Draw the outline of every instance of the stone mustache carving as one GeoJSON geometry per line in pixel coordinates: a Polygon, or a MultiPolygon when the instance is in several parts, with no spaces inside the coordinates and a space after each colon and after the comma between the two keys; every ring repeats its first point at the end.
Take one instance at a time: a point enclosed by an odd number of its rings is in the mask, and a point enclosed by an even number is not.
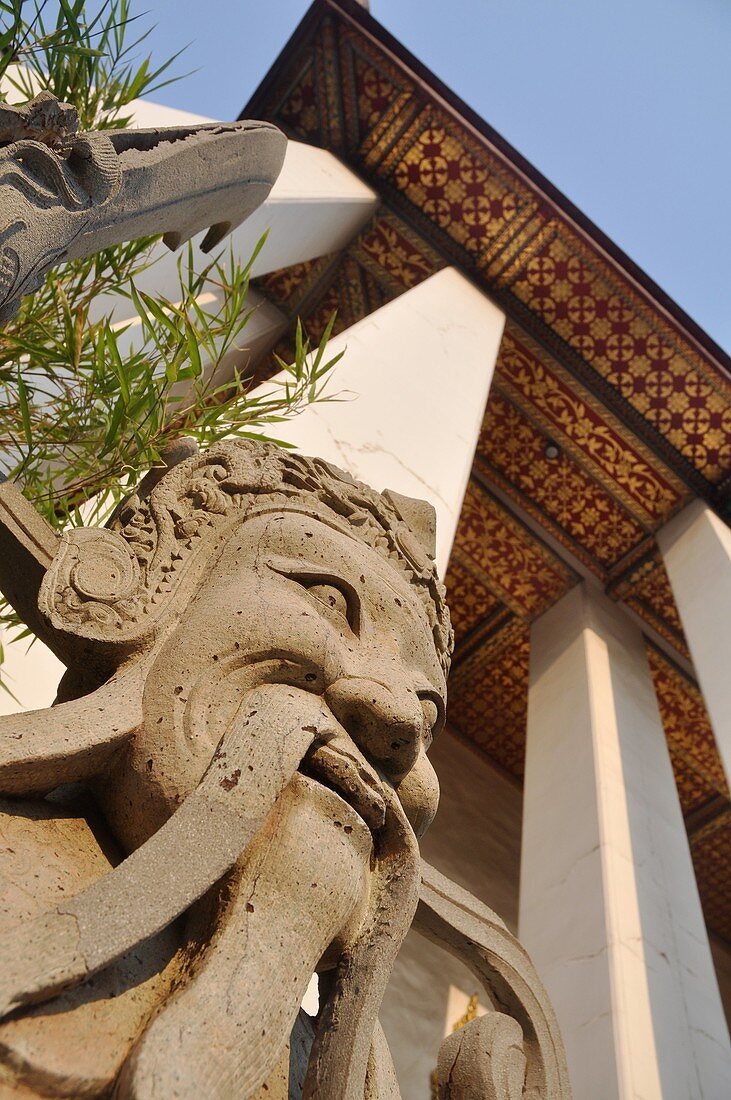
{"type": "Polygon", "coordinates": [[[253,121],[155,129],[117,130],[77,133],[78,118],[74,109],[44,92],[22,107],[0,105],[0,322],[5,322],[17,311],[21,297],[39,288],[48,270],[64,261],[81,258],[124,241],[162,233],[166,244],[174,249],[197,232],[209,228],[201,247],[208,252],[263,202],[281,170],[287,141],[278,129],[264,122],[253,121]]]}
{"type": "Polygon", "coordinates": [[[358,1100],[399,1097],[398,1086],[377,1015],[393,962],[416,911],[416,927],[469,963],[499,1007],[447,1041],[438,1069],[442,1097],[569,1096],[560,1041],[550,1008],[525,954],[497,917],[421,863],[417,840],[437,811],[438,785],[426,751],[443,724],[451,634],[444,594],[433,564],[433,512],[428,505],[359,484],[332,466],[261,443],[238,441],[188,455],[159,477],[150,475],[103,529],[77,529],[56,537],[12,485],[0,487],[0,586],[68,667],[56,707],[1,720],[0,777],[5,824],[1,873],[7,887],[0,948],[1,1096],[248,1097],[269,1096],[358,1100]],[[313,971],[321,975],[321,1010],[313,1023],[298,1008],[313,971]]]}

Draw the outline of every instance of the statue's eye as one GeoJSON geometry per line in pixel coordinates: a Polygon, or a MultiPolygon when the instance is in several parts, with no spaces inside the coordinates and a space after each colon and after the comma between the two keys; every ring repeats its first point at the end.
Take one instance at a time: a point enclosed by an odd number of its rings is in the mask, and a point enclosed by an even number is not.
{"type": "Polygon", "coordinates": [[[349,629],[356,635],[360,635],[362,615],[360,597],[356,588],[341,576],[313,570],[299,568],[297,563],[286,559],[273,557],[266,562],[270,569],[291,581],[295,582],[307,591],[309,595],[321,605],[333,621],[349,629]]]}
{"type": "Polygon", "coordinates": [[[330,612],[343,619],[352,632],[358,634],[360,625],[360,603],[356,593],[348,586],[334,583],[330,581],[324,582],[299,580],[307,589],[309,595],[318,601],[330,612]]]}
{"type": "Polygon", "coordinates": [[[436,693],[426,692],[418,692],[425,721],[426,735],[425,740],[427,750],[433,739],[443,729],[445,718],[443,701],[436,693]]]}

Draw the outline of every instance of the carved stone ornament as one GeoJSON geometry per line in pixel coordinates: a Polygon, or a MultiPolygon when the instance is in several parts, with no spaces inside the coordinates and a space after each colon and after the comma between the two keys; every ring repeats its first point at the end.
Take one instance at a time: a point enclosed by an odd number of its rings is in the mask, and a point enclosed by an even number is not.
{"type": "Polygon", "coordinates": [[[236,440],[199,454],[189,448],[163,476],[150,477],[122,504],[105,529],[80,529],[56,537],[12,484],[0,487],[0,585],[23,612],[36,603],[34,626],[68,665],[56,707],[0,720],[3,909],[0,915],[0,1097],[321,1097],[330,1100],[392,1100],[400,1094],[377,1014],[399,947],[416,914],[416,928],[468,963],[496,1008],[446,1040],[437,1065],[440,1097],[569,1097],[561,1040],[547,998],[524,951],[495,916],[420,861],[418,841],[437,809],[438,784],[426,752],[443,725],[452,634],[443,592],[432,561],[433,511],[425,503],[371,490],[330,465],[262,443],[236,440]],[[321,1010],[314,1021],[299,1010],[313,972],[320,974],[321,1010]]]}
{"type": "Polygon", "coordinates": [[[164,242],[174,249],[197,232],[210,227],[200,247],[208,251],[264,201],[281,169],[287,141],[273,125],[256,121],[177,127],[76,133],[78,121],[75,110],[44,91],[30,103],[20,107],[0,105],[0,322],[6,321],[16,312],[21,297],[39,288],[48,270],[64,261],[81,258],[123,241],[164,233],[164,242]]]}

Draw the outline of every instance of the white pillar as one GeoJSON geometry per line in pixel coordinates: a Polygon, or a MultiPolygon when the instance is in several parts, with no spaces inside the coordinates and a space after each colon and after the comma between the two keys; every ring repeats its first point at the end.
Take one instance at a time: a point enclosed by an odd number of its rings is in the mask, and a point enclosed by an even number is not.
{"type": "Polygon", "coordinates": [[[583,584],[576,587],[532,626],[522,853],[519,934],[546,985],[562,1028],[576,1100],[717,1100],[731,1095],[731,1053],[674,778],[640,631],[616,605],[583,584]]]}
{"type": "MultiPolygon", "coordinates": [[[[289,140],[281,172],[265,202],[240,226],[233,231],[212,253],[226,255],[230,247],[240,262],[248,262],[264,232],[268,232],[267,240],[252,267],[252,278],[339,251],[347,246],[372,216],[379,204],[378,194],[328,150],[289,140]]],[[[179,300],[177,265],[180,252],[172,253],[162,243],[153,250],[155,263],[135,278],[135,286],[149,293],[161,294],[173,301],[179,300]]],[[[220,121],[138,99],[133,105],[133,126],[146,128],[207,124],[220,121]]],[[[121,298],[108,299],[102,296],[94,302],[95,317],[114,309],[115,320],[120,322],[134,315],[133,303],[121,298]]],[[[194,254],[197,270],[202,269],[211,259],[197,247],[204,235],[203,231],[194,238],[194,254]]]]}
{"type": "Polygon", "coordinates": [[[456,270],[447,267],[330,340],[328,355],[344,350],[327,392],[345,396],[345,400],[311,406],[295,419],[276,427],[273,432],[308,454],[324,457],[380,491],[385,488],[430,501],[437,511],[437,566],[444,575],[467,483],[504,325],[504,314],[456,270]]]}
{"type": "Polygon", "coordinates": [[[657,537],[711,722],[727,778],[731,781],[731,531],[719,517],[700,500],[695,500],[658,532],[657,537]]]}
{"type": "MultiPolygon", "coordinates": [[[[225,261],[229,247],[241,263],[248,262],[265,230],[268,236],[251,269],[252,278],[339,251],[348,245],[372,216],[378,204],[378,195],[327,150],[289,141],[281,173],[267,199],[254,213],[215,248],[212,254],[222,254],[225,261]]],[[[180,251],[173,253],[161,243],[153,251],[155,262],[135,278],[135,285],[150,294],[161,294],[173,301],[180,299],[177,267],[180,251]]],[[[133,315],[133,307],[126,299],[114,297],[112,304],[116,321],[133,315]]],[[[197,271],[203,269],[211,257],[201,252],[198,245],[206,233],[202,232],[194,238],[194,257],[197,271]]],[[[95,302],[95,309],[99,315],[110,309],[109,300],[103,297],[95,302]]]]}
{"type": "Polygon", "coordinates": [[[282,171],[267,199],[230,238],[235,251],[242,258],[248,257],[264,232],[268,230],[268,237],[252,268],[252,275],[257,276],[338,251],[346,247],[371,217],[379,204],[378,195],[331,153],[326,150],[289,140],[282,171]]]}

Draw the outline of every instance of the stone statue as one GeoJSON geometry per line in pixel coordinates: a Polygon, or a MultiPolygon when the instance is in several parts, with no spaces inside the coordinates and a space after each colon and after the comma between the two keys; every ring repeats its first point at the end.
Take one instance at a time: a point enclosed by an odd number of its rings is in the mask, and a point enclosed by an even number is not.
{"type": "MultiPolygon", "coordinates": [[[[67,666],[54,708],[0,718],[0,1099],[42,1097],[388,1100],[400,1096],[378,1012],[394,959],[410,925],[464,960],[482,982],[493,1008],[442,1045],[435,1078],[442,1098],[569,1098],[565,1061],[555,1018],[530,961],[497,916],[420,861],[418,841],[437,809],[438,784],[426,752],[444,723],[452,635],[443,591],[433,563],[435,527],[432,507],[388,491],[379,494],[323,461],[241,439],[201,452],[183,440],[118,508],[106,527],[54,532],[12,484],[0,485],[0,589],[25,621],[67,666]],[[320,975],[320,1011],[313,1021],[299,1007],[313,973],[320,975]]],[[[110,146],[73,134],[68,118],[45,102],[0,122],[0,140],[9,126],[14,140],[0,151],[15,218],[3,236],[3,301],[8,312],[54,261],[163,226],[179,236],[212,223],[214,236],[261,201],[281,161],[281,136],[262,124],[113,135],[110,146]],[[272,158],[239,197],[225,166],[261,137],[272,158]],[[172,162],[190,166],[198,156],[208,172],[176,179],[172,162]],[[77,187],[87,195],[79,207],[58,198],[77,187]],[[108,171],[108,195],[89,181],[108,171]],[[38,206],[40,180],[52,198],[38,206]]]]}
{"type": "MultiPolygon", "coordinates": [[[[13,1014],[0,1029],[7,1080],[41,1095],[103,1096],[115,1080],[117,1097],[254,1097],[286,1060],[294,1096],[355,1098],[399,1095],[376,1016],[394,958],[415,914],[422,874],[417,840],[435,814],[439,788],[426,751],[443,724],[451,632],[443,592],[432,563],[434,519],[430,506],[389,492],[378,494],[325,463],[247,440],[185,455],[163,475],[151,474],[102,529],[77,529],[56,537],[12,486],[2,486],[3,549],[0,584],[68,667],[54,709],[3,718],[0,746],[0,791],[23,801],[5,802],[3,879],[10,885],[0,952],[0,1011],[13,1014]],[[313,1033],[297,1009],[313,972],[320,972],[323,1004],[313,1033]],[[73,1045],[84,1034],[83,1058],[73,1045]]],[[[554,1024],[527,962],[499,921],[459,929],[474,902],[455,901],[433,871],[417,918],[427,933],[465,957],[492,989],[498,972],[501,1006],[516,1001],[515,1019],[492,1019],[521,1083],[537,1010],[548,1022],[534,1049],[542,1055],[537,1096],[564,1096],[554,1024]],[[476,949],[488,925],[497,941],[476,949]],[[494,963],[496,953],[508,960],[511,977],[494,963]],[[525,1005],[518,977],[533,988],[525,1005]],[[546,1063],[557,1087],[545,1091],[546,1063]]]]}

